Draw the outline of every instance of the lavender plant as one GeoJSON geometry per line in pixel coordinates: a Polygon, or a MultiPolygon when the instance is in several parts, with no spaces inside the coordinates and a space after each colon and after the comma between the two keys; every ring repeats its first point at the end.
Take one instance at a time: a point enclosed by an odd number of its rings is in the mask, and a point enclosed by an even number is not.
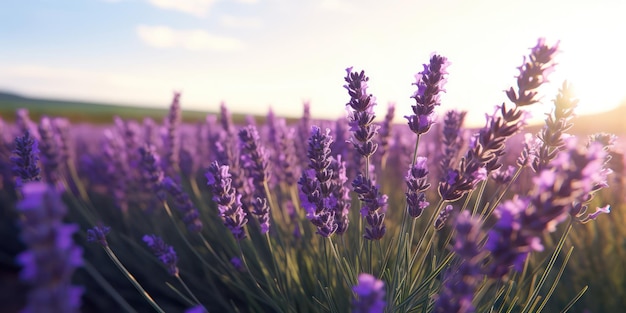
{"type": "MultiPolygon", "coordinates": [[[[56,128],[54,119],[43,118],[37,130],[21,111],[11,160],[18,185],[16,195],[25,198],[16,206],[26,217],[35,196],[41,206],[61,207],[60,191],[71,210],[68,218],[86,229],[75,239],[99,244],[86,246],[85,297],[108,296],[124,311],[164,311],[319,312],[547,312],[551,299],[562,299],[557,287],[572,253],[567,241],[582,227],[592,227],[610,209],[601,195],[609,186],[615,137],[598,134],[585,143],[569,134],[576,101],[568,84],[563,84],[543,129],[517,144],[526,123],[526,107],[540,101],[539,89],[555,66],[558,45],[549,45],[541,38],[520,67],[515,86],[505,92],[506,99],[477,131],[462,127],[466,112],[447,110],[440,122],[437,117],[448,73],[448,58],[434,53],[416,76],[412,110],[405,125],[393,124],[394,111],[401,105],[390,105],[383,122],[376,122],[375,97],[368,92],[369,77],[362,71],[345,70],[348,118],[332,122],[311,119],[309,103],[304,104],[304,117],[291,125],[271,112],[265,124],[248,119],[247,125],[239,125],[223,103],[219,113],[193,125],[182,123],[180,96],[177,92],[163,125],[147,119],[143,125],[118,118],[113,127],[102,131],[103,146],[56,128]],[[126,301],[125,288],[140,292],[140,301],[126,301]],[[63,155],[75,154],[78,145],[84,153],[81,161],[63,155]],[[76,187],[67,189],[51,189],[46,183],[76,187]],[[34,197],[30,186],[41,188],[34,197]],[[81,171],[72,173],[79,163],[81,171]]],[[[69,271],[81,264],[69,237],[75,229],[62,225],[59,214],[52,214],[62,240],[45,246],[64,266],[63,286],[75,291],[68,312],[78,309],[78,294],[69,283],[69,271]]],[[[581,288],[564,301],[559,309],[569,310],[587,289],[581,288]]],[[[31,278],[34,292],[50,285],[31,278]]],[[[28,262],[23,262],[25,273],[34,273],[28,262]]],[[[31,250],[40,246],[24,238],[31,250]]]]}

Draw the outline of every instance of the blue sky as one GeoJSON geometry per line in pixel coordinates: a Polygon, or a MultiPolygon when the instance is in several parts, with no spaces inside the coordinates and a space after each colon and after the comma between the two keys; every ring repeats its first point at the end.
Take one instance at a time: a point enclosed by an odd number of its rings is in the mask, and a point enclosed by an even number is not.
{"type": "Polygon", "coordinates": [[[622,39],[626,24],[626,0],[547,1],[447,0],[438,1],[310,0],[7,0],[0,12],[0,89],[35,96],[164,107],[169,104],[173,91],[182,91],[182,108],[216,110],[222,100],[234,111],[264,114],[270,106],[279,114],[299,116],[303,101],[310,101],[316,117],[338,117],[344,114],[348,95],[342,86],[346,66],[365,70],[370,77],[370,90],[379,102],[378,113],[382,116],[389,101],[396,102],[398,116],[409,114],[415,74],[434,51],[447,56],[452,63],[440,114],[451,108],[469,110],[470,124],[479,125],[494,106],[506,100],[503,90],[514,84],[516,69],[539,37],[545,37],[548,43],[560,42],[559,66],[544,91],[544,105],[535,107],[534,114],[538,119],[549,109],[557,89],[565,78],[573,82],[581,102],[580,113],[611,109],[626,98],[623,74],[626,70],[626,44],[622,39]]]}

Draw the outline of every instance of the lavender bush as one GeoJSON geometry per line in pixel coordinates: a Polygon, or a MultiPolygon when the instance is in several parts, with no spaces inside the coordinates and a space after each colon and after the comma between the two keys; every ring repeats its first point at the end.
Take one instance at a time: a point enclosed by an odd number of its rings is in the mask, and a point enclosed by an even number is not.
{"type": "Polygon", "coordinates": [[[72,131],[72,127],[45,116],[37,127],[22,110],[15,125],[1,123],[0,163],[3,196],[16,205],[27,251],[19,255],[24,280],[32,285],[26,311],[41,304],[44,288],[57,288],[43,299],[76,311],[80,294],[100,311],[215,312],[529,312],[597,308],[584,294],[594,293],[576,277],[585,263],[572,259],[574,246],[593,253],[594,232],[611,222],[607,190],[614,194],[612,215],[623,216],[623,182],[612,177],[623,177],[624,160],[616,146],[616,137],[604,133],[583,139],[569,134],[577,102],[568,83],[563,84],[541,130],[525,133],[528,106],[540,103],[540,87],[554,69],[558,44],[549,45],[541,38],[521,64],[515,85],[505,91],[503,102],[479,130],[463,128],[466,113],[446,108],[441,99],[447,77],[448,58],[434,53],[416,76],[411,115],[406,116],[407,124],[392,124],[398,104],[390,104],[383,120],[376,121],[376,98],[368,92],[369,76],[348,67],[345,79],[347,119],[332,121],[312,120],[306,103],[302,119],[292,124],[270,112],[264,125],[250,119],[246,125],[237,124],[224,104],[218,116],[210,115],[194,126],[181,121],[181,95],[176,93],[163,123],[117,119],[109,128],[72,131]],[[42,225],[57,225],[59,240],[40,245],[28,232],[42,225]],[[48,209],[70,207],[67,219],[83,230],[72,239],[73,227],[61,223],[61,216],[48,209]],[[52,265],[28,261],[34,250],[56,256],[52,265]],[[62,275],[62,285],[50,285],[53,275],[62,275]],[[72,271],[82,265],[73,281],[84,289],[72,285],[72,271]],[[440,122],[434,113],[441,107],[445,111],[440,122]],[[84,248],[84,260],[73,240],[84,248]],[[563,286],[576,289],[558,292],[563,286]]]}

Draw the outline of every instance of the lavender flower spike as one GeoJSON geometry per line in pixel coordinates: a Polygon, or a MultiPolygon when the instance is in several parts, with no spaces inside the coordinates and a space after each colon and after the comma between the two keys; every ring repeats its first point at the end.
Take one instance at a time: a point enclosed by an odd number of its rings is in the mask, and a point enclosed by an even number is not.
{"type": "Polygon", "coordinates": [[[475,312],[475,308],[472,303],[476,289],[482,278],[481,268],[480,267],[483,260],[484,251],[480,247],[480,239],[482,235],[481,231],[482,223],[479,218],[471,216],[470,212],[466,210],[459,214],[456,220],[455,230],[457,231],[453,242],[452,249],[457,255],[461,259],[461,263],[457,266],[448,268],[444,276],[443,284],[440,291],[435,300],[433,312],[440,313],[447,313],[451,312],[464,313],[468,313],[475,312]]]}
{"type": "Polygon", "coordinates": [[[106,239],[106,235],[110,232],[110,227],[100,224],[91,229],[87,230],[87,241],[90,242],[97,242],[103,246],[103,247],[107,247],[108,243],[106,239]]]}
{"type": "Polygon", "coordinates": [[[198,210],[193,203],[187,194],[182,190],[181,186],[172,179],[170,177],[166,177],[163,181],[163,185],[169,194],[174,198],[176,205],[178,209],[183,215],[183,221],[187,227],[189,231],[198,233],[201,232],[203,225],[200,219],[198,210]]]}
{"type": "Polygon", "coordinates": [[[552,47],[547,46],[545,42],[545,38],[540,38],[535,47],[531,48],[531,53],[528,59],[524,58],[523,64],[518,68],[521,73],[517,77],[517,83],[518,89],[517,93],[512,86],[506,93],[509,100],[517,106],[524,106],[533,104],[539,101],[537,97],[538,92],[535,90],[544,83],[547,82],[547,75],[553,71],[555,66],[554,56],[558,51],[558,42],[552,47]]]}
{"type": "Polygon", "coordinates": [[[447,58],[433,53],[429,64],[424,64],[424,70],[416,75],[416,82],[417,90],[412,97],[417,102],[412,107],[414,115],[404,116],[408,121],[409,128],[415,133],[419,135],[428,132],[434,122],[433,112],[436,106],[440,105],[439,92],[445,92],[443,87],[446,81],[445,76],[447,74],[446,69],[449,64],[447,58]]]}
{"type": "Polygon", "coordinates": [[[352,72],[352,66],[346,69],[347,74],[344,79],[348,83],[343,87],[347,89],[351,99],[346,105],[350,107],[353,111],[349,111],[348,117],[350,128],[353,134],[351,141],[359,154],[366,158],[370,157],[377,149],[377,144],[373,143],[373,138],[378,132],[379,126],[373,124],[376,115],[373,112],[373,108],[376,104],[375,99],[371,94],[367,95],[367,81],[370,79],[365,75],[364,71],[358,72],[352,72]]]}
{"type": "Polygon", "coordinates": [[[23,183],[34,181],[40,181],[41,179],[39,165],[38,167],[39,155],[38,142],[36,138],[32,137],[29,131],[26,131],[23,137],[17,137],[15,140],[15,150],[12,152],[16,155],[11,157],[11,160],[14,165],[13,170],[18,179],[17,184],[19,186],[23,183]]]}
{"type": "Polygon", "coordinates": [[[168,268],[168,272],[173,276],[177,276],[179,272],[177,265],[178,259],[176,254],[172,246],[168,245],[159,237],[155,235],[144,235],[142,239],[148,246],[156,257],[168,268]]]}
{"type": "Polygon", "coordinates": [[[366,178],[361,174],[359,174],[352,183],[353,188],[362,204],[361,215],[365,217],[368,226],[366,227],[364,237],[369,240],[380,240],[384,235],[386,231],[386,227],[384,224],[385,213],[387,209],[387,196],[380,193],[378,186],[374,186],[372,180],[366,178]]]}
{"type": "Polygon", "coordinates": [[[229,171],[229,167],[225,165],[220,166],[215,160],[209,167],[205,175],[207,179],[207,184],[213,196],[213,200],[217,203],[220,217],[222,218],[224,224],[231,232],[237,240],[245,239],[246,235],[244,228],[248,221],[245,213],[242,208],[241,199],[241,195],[237,195],[235,188],[232,187],[232,177],[229,171]]]}
{"type": "Polygon", "coordinates": [[[53,187],[41,182],[25,183],[22,189],[24,199],[17,204],[17,208],[22,216],[21,222],[22,232],[21,236],[28,249],[17,256],[17,260],[23,267],[19,278],[32,286],[27,297],[27,306],[22,312],[34,313],[39,312],[79,312],[83,288],[71,285],[71,279],[74,271],[83,264],[82,249],[73,242],[72,236],[78,229],[77,225],[63,224],[62,220],[67,211],[57,190],[53,187]]]}
{"type": "Polygon", "coordinates": [[[353,300],[352,307],[352,313],[383,313],[386,304],[384,300],[385,295],[384,282],[367,273],[361,273],[358,277],[358,284],[352,288],[353,292],[359,297],[353,300]]]}
{"type": "Polygon", "coordinates": [[[409,170],[405,179],[408,191],[404,194],[406,195],[408,212],[412,218],[416,218],[420,217],[423,211],[430,203],[426,201],[425,194],[426,190],[430,187],[427,176],[429,172],[426,165],[427,159],[424,157],[417,157],[415,165],[409,170]]]}

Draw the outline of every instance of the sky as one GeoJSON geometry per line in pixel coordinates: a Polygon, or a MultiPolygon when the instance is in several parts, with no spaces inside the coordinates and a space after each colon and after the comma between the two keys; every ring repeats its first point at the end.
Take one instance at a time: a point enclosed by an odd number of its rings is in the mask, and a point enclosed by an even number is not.
{"type": "Polygon", "coordinates": [[[522,1],[476,0],[402,1],[344,0],[4,0],[0,14],[0,89],[28,96],[158,107],[168,107],[174,91],[180,91],[182,109],[217,110],[222,101],[234,112],[265,114],[270,108],[281,116],[301,116],[303,102],[310,101],[313,117],[337,118],[345,115],[345,104],[350,98],[343,87],[346,67],[362,70],[370,77],[368,90],[377,98],[376,114],[382,119],[389,102],[395,102],[397,121],[411,113],[414,76],[435,52],[450,59],[448,80],[438,115],[450,109],[468,110],[468,125],[483,125],[485,114],[492,114],[495,106],[508,101],[503,91],[514,85],[519,66],[539,37],[544,37],[549,44],[560,43],[556,71],[549,77],[550,83],[541,90],[542,103],[533,106],[535,119],[542,120],[563,81],[571,81],[580,100],[579,114],[610,110],[626,100],[626,42],[622,39],[626,26],[626,0],[532,0],[522,1]]]}

